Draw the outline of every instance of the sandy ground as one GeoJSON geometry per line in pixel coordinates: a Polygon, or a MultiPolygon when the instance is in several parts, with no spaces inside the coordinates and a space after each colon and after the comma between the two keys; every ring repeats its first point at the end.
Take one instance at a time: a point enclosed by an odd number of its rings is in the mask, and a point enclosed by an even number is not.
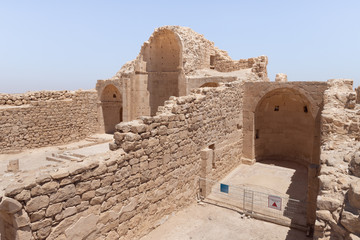
{"type": "Polygon", "coordinates": [[[208,204],[194,204],[184,209],[172,216],[164,223],[142,238],[140,240],[265,240],[307,240],[312,238],[307,238],[305,233],[298,230],[292,229],[278,225],[250,218],[250,219],[235,211],[220,207],[208,204]]]}
{"type": "MultiPolygon", "coordinates": [[[[203,203],[201,204],[194,204],[187,208],[180,211],[172,216],[164,223],[142,238],[140,240],[228,240],[258,240],[262,239],[277,240],[299,240],[312,239],[306,237],[306,233],[298,230],[259,220],[248,218],[242,214],[232,210],[218,206],[203,203]]],[[[305,200],[306,196],[307,181],[307,169],[298,164],[290,162],[270,161],[266,161],[262,163],[256,163],[252,166],[246,165],[240,165],[219,182],[230,185],[230,192],[233,186],[245,186],[260,191],[275,195],[279,194],[293,198],[305,200]]],[[[222,200],[215,193],[211,193],[208,197],[213,199],[222,200]]]]}
{"type": "Polygon", "coordinates": [[[307,185],[307,169],[303,166],[293,162],[285,161],[269,161],[260,163],[258,162],[253,165],[240,165],[219,182],[229,185],[228,193],[221,192],[221,188],[219,183],[212,184],[211,193],[207,196],[205,200],[225,206],[235,207],[235,209],[243,209],[264,216],[269,217],[274,221],[293,226],[298,225],[303,228],[306,227],[306,207],[307,185]],[[269,202],[274,198],[278,200],[275,208],[269,207],[269,202]]]}
{"type": "Polygon", "coordinates": [[[64,145],[53,146],[34,149],[28,149],[19,153],[9,154],[0,154],[0,195],[6,186],[22,178],[35,173],[40,174],[44,169],[63,167],[71,163],[71,161],[56,162],[47,160],[46,157],[50,156],[53,154],[60,154],[66,152],[80,154],[86,157],[89,156],[109,151],[109,142],[113,139],[113,135],[109,134],[95,134],[83,140],[64,145]],[[15,173],[11,172],[7,172],[7,166],[10,160],[14,160],[19,159],[19,172],[15,173]]]}

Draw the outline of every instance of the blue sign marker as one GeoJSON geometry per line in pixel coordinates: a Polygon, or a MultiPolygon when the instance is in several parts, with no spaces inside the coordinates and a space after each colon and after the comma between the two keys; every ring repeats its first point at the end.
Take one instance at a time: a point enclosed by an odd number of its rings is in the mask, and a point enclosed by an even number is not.
{"type": "Polygon", "coordinates": [[[224,184],[220,184],[220,191],[224,193],[227,193],[228,195],[229,191],[229,185],[224,184]]]}

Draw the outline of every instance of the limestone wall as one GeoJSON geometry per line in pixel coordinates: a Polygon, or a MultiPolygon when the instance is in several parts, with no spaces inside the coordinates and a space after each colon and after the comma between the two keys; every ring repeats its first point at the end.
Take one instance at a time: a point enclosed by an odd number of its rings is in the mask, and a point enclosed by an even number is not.
{"type": "Polygon", "coordinates": [[[232,60],[226,51],[221,50],[214,46],[214,43],[208,40],[202,35],[187,27],[175,26],[165,26],[157,28],[146,42],[142,46],[139,54],[136,59],[125,64],[122,67],[113,78],[100,82],[110,84],[116,82],[125,87],[120,91],[124,99],[123,104],[123,120],[126,121],[134,120],[140,116],[147,115],[154,116],[158,106],[162,106],[167,99],[171,96],[184,96],[189,94],[189,89],[202,86],[205,82],[199,85],[199,79],[212,81],[209,77],[226,77],[228,81],[231,77],[238,81],[240,78],[252,81],[268,81],[267,70],[268,57],[264,56],[246,59],[236,60],[232,60]],[[227,73],[233,73],[231,76],[227,73]],[[241,69],[243,73],[239,73],[241,69]]]}
{"type": "Polygon", "coordinates": [[[360,104],[360,87],[358,87],[355,89],[357,97],[356,102],[358,104],[360,104]]]}
{"type": "Polygon", "coordinates": [[[6,105],[0,105],[0,153],[10,152],[27,148],[36,148],[58,144],[62,144],[81,139],[98,130],[97,101],[97,95],[96,91],[79,91],[73,92],[61,91],[59,92],[39,92],[21,95],[6,95],[10,99],[17,99],[14,103],[20,106],[13,106],[9,104],[7,99],[6,105]]]}
{"type": "Polygon", "coordinates": [[[0,93],[0,106],[3,105],[11,105],[18,106],[28,104],[33,101],[59,100],[70,99],[71,99],[72,95],[72,93],[68,91],[64,90],[66,91],[47,91],[29,92],[21,94],[10,94],[0,93]]]}
{"type": "Polygon", "coordinates": [[[317,220],[315,226],[315,239],[359,239],[360,235],[360,154],[360,105],[355,103],[356,95],[352,88],[353,80],[343,79],[334,79],[328,81],[330,88],[324,92],[324,107],[321,117],[321,165],[319,174],[320,184],[319,194],[317,200],[317,220]]]}
{"type": "Polygon", "coordinates": [[[268,59],[266,56],[262,56],[254,58],[235,60],[229,59],[217,54],[218,55],[215,55],[214,65],[214,69],[220,72],[229,72],[236,71],[249,68],[261,78],[265,81],[269,81],[267,74],[267,69],[268,59]]]}
{"type": "Polygon", "coordinates": [[[208,76],[206,77],[189,77],[187,80],[187,92],[190,92],[191,90],[192,89],[201,87],[207,83],[218,83],[223,82],[223,83],[227,82],[231,82],[236,81],[236,77],[228,77],[224,76],[218,77],[212,76],[208,77],[208,76]]]}
{"type": "Polygon", "coordinates": [[[114,151],[87,159],[82,163],[72,165],[70,169],[48,170],[35,179],[25,180],[7,188],[0,206],[1,221],[6,221],[11,232],[9,236],[26,236],[28,240],[30,235],[37,239],[136,239],[161,223],[173,212],[195,201],[199,188],[198,178],[202,169],[200,154],[204,149],[212,148],[215,155],[211,177],[218,180],[239,164],[242,150],[242,83],[231,83],[215,88],[203,88],[185,97],[172,98],[166,102],[165,106],[159,108],[158,114],[153,117],[146,117],[130,122],[117,124],[114,142],[110,146],[114,151]],[[13,202],[12,208],[8,207],[13,202]]]}
{"type": "MultiPolygon", "coordinates": [[[[294,101],[296,97],[300,97],[301,109],[297,109],[304,115],[311,115],[317,126],[320,121],[319,117],[321,112],[323,101],[323,92],[328,88],[327,83],[323,82],[247,82],[244,86],[244,99],[243,103],[244,125],[244,140],[243,157],[253,160],[255,157],[257,142],[262,141],[261,139],[264,135],[264,131],[258,133],[260,137],[256,139],[256,123],[262,123],[265,131],[265,136],[270,134],[270,138],[275,138],[275,132],[282,131],[283,137],[288,135],[288,142],[295,140],[298,136],[293,137],[292,135],[301,134],[299,130],[289,125],[282,125],[284,122],[277,126],[270,125],[269,118],[262,122],[261,119],[256,119],[256,115],[262,109],[258,109],[263,101],[267,102],[269,114],[272,113],[278,115],[275,119],[281,120],[286,116],[290,118],[300,115],[293,114],[296,109],[290,109],[293,107],[291,101],[294,101]],[[268,101],[274,96],[278,96],[277,103],[268,101]],[[303,107],[307,106],[308,113],[305,113],[303,107]],[[281,116],[281,112],[284,107],[285,113],[281,116]],[[279,111],[275,111],[276,106],[280,108],[279,111]],[[293,98],[292,100],[286,97],[287,95],[293,98]],[[270,129],[270,127],[275,127],[276,129],[270,129]],[[290,131],[289,134],[285,132],[290,131]]],[[[318,164],[319,159],[314,156],[307,160],[312,163],[318,164]]],[[[318,130],[314,137],[317,137],[317,142],[319,139],[318,130]]],[[[293,122],[301,121],[299,118],[295,118],[293,122]]],[[[319,143],[314,146],[319,147],[319,143]]],[[[297,143],[295,145],[300,146],[297,143]]],[[[294,151],[291,155],[294,155],[294,151]]],[[[287,155],[287,153],[281,155],[287,155]]]]}

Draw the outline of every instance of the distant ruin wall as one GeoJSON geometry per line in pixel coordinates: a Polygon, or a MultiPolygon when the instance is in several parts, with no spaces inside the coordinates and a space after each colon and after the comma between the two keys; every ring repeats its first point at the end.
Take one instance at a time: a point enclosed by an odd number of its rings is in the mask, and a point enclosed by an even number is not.
{"type": "Polygon", "coordinates": [[[196,89],[196,92],[188,96],[173,98],[160,108],[158,115],[153,117],[144,117],[140,120],[118,124],[111,149],[122,148],[86,160],[67,169],[45,172],[35,180],[27,181],[8,187],[0,207],[0,212],[4,212],[2,220],[10,222],[11,236],[32,236],[36,239],[98,239],[102,237],[109,239],[137,239],[159,225],[172,213],[194,202],[198,193],[199,185],[198,179],[201,171],[201,163],[200,152],[211,145],[215,155],[212,173],[212,179],[220,179],[240,163],[242,147],[242,85],[238,83],[231,83],[226,87],[196,89]],[[1,208],[12,202],[16,209],[1,208]]]}
{"type": "Polygon", "coordinates": [[[0,93],[0,106],[3,105],[10,105],[17,106],[29,104],[31,103],[29,102],[38,101],[57,100],[72,99],[73,95],[73,93],[69,91],[65,90],[63,91],[46,91],[30,92],[19,94],[8,94],[0,93]]]}
{"type": "Polygon", "coordinates": [[[232,60],[221,58],[223,57],[219,55],[215,55],[214,63],[213,65],[214,69],[220,72],[228,72],[237,71],[239,70],[251,68],[253,73],[255,73],[261,78],[265,81],[269,81],[267,74],[267,69],[268,59],[266,56],[262,56],[254,58],[236,60],[232,60]]]}
{"type": "Polygon", "coordinates": [[[315,235],[314,239],[359,239],[360,235],[360,147],[360,105],[355,103],[356,97],[352,84],[352,80],[344,79],[335,79],[327,81],[330,87],[324,94],[324,107],[321,117],[321,164],[319,172],[320,187],[317,202],[317,218],[315,226],[315,235]]]}
{"type": "Polygon", "coordinates": [[[207,83],[218,83],[223,82],[221,83],[230,82],[236,81],[236,77],[222,77],[224,76],[219,77],[215,76],[217,77],[212,76],[210,77],[205,76],[207,77],[191,77],[187,78],[187,92],[190,92],[191,90],[192,89],[202,87],[207,83]]]}
{"type": "Polygon", "coordinates": [[[28,148],[35,148],[59,144],[63,144],[82,139],[98,130],[97,99],[97,95],[96,91],[81,91],[71,92],[63,91],[55,92],[37,92],[29,94],[19,95],[6,95],[8,100],[5,105],[0,105],[0,153],[4,153],[11,152],[28,148]]]}

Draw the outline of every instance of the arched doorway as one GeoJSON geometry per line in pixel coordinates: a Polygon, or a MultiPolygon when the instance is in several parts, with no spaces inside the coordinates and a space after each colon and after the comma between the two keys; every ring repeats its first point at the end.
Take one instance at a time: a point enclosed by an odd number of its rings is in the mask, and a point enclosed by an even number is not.
{"type": "Polygon", "coordinates": [[[279,160],[294,161],[306,166],[312,162],[312,158],[315,129],[315,120],[310,111],[310,103],[306,98],[294,90],[284,88],[272,91],[265,95],[258,104],[255,111],[255,155],[256,161],[269,160],[279,160]]]}
{"type": "Polygon", "coordinates": [[[163,31],[156,32],[150,40],[150,43],[144,56],[144,60],[146,63],[146,70],[148,74],[148,85],[147,89],[150,95],[149,97],[150,113],[152,116],[156,114],[158,107],[164,105],[164,102],[169,99],[170,96],[179,96],[179,78],[181,70],[181,43],[179,37],[173,32],[169,30],[161,30],[163,31]]]}
{"type": "MultiPolygon", "coordinates": [[[[264,95],[258,103],[255,109],[254,116],[254,155],[257,162],[274,165],[284,168],[293,169],[293,175],[290,175],[286,192],[290,197],[304,202],[305,209],[303,209],[304,217],[308,226],[313,226],[315,221],[316,199],[318,188],[318,181],[316,173],[319,162],[319,151],[320,147],[319,138],[319,119],[314,112],[310,102],[305,96],[294,89],[290,88],[279,88],[271,91],[264,95]]],[[[272,177],[276,179],[277,175],[272,177]]]]}
{"type": "Polygon", "coordinates": [[[122,99],[121,95],[119,91],[114,85],[111,84],[106,86],[102,92],[101,97],[101,103],[104,125],[104,132],[107,133],[114,133],[115,129],[115,125],[121,122],[122,120],[122,99]]]}

